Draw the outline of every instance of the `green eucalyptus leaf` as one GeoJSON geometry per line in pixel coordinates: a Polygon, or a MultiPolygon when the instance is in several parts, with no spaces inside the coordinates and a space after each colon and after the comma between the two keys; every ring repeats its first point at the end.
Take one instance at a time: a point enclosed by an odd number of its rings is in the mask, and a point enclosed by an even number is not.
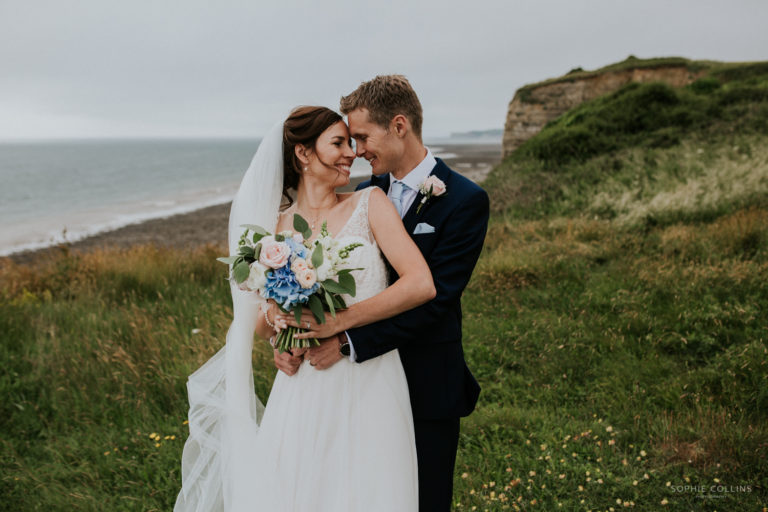
{"type": "Polygon", "coordinates": [[[286,241],[285,240],[285,236],[281,234],[275,234],[274,237],[275,241],[280,242],[286,241]]]}
{"type": "Polygon", "coordinates": [[[247,262],[241,261],[233,266],[233,276],[236,282],[239,284],[245,281],[248,277],[250,272],[250,268],[247,262]]]}
{"type": "Polygon", "coordinates": [[[308,222],[299,214],[295,213],[294,216],[293,226],[295,231],[301,233],[304,238],[307,239],[311,238],[312,234],[308,222]]]}
{"type": "Polygon", "coordinates": [[[356,293],[356,285],[354,277],[347,273],[338,275],[339,284],[349,291],[347,292],[350,296],[354,297],[356,293]]]}
{"type": "Polygon", "coordinates": [[[315,269],[319,268],[323,262],[323,250],[322,246],[318,244],[315,248],[312,254],[311,259],[312,264],[315,269]]]}
{"type": "Polygon", "coordinates": [[[265,229],[260,226],[251,224],[244,224],[240,227],[244,227],[253,232],[259,234],[263,236],[268,234],[268,233],[265,229]]]}
{"type": "Polygon", "coordinates": [[[309,297],[309,307],[319,324],[325,323],[323,304],[319,297],[315,293],[309,297]]]}
{"type": "Polygon", "coordinates": [[[261,239],[267,235],[260,233],[254,233],[253,237],[252,238],[254,244],[255,244],[261,240],[261,239]]]}
{"type": "Polygon", "coordinates": [[[294,317],[296,321],[297,324],[301,325],[301,321],[302,309],[299,305],[295,305],[293,309],[294,317]]]}
{"type": "Polygon", "coordinates": [[[261,248],[262,250],[262,245],[261,243],[257,243],[254,248],[254,252],[253,257],[255,261],[258,261],[260,256],[261,248]]]}
{"type": "Polygon", "coordinates": [[[249,258],[254,259],[254,248],[249,246],[244,246],[240,247],[239,252],[244,258],[249,258]]]}
{"type": "Polygon", "coordinates": [[[219,261],[228,265],[231,265],[235,263],[235,262],[238,258],[238,256],[231,256],[229,257],[223,257],[217,258],[217,261],[219,261]]]}
{"type": "Polygon", "coordinates": [[[336,315],[335,308],[333,303],[333,299],[331,295],[328,291],[328,290],[324,289],[324,291],[329,308],[331,314],[335,319],[336,315]]]}
{"type": "Polygon", "coordinates": [[[329,279],[322,282],[323,287],[328,291],[332,293],[336,293],[341,294],[348,293],[348,290],[341,285],[335,281],[329,279]]]}

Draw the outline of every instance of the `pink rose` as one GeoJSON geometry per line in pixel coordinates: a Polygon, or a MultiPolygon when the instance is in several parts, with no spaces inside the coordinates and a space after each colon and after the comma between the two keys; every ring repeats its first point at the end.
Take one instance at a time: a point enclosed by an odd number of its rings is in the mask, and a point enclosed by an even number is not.
{"type": "Polygon", "coordinates": [[[303,272],[309,269],[309,266],[307,261],[301,258],[294,258],[291,266],[291,270],[296,274],[303,272]]]}
{"type": "Polygon", "coordinates": [[[446,190],[445,183],[434,175],[430,175],[424,182],[422,186],[425,194],[429,193],[431,188],[431,196],[440,196],[444,194],[446,190]]]}
{"type": "Polygon", "coordinates": [[[314,270],[310,269],[307,269],[296,274],[297,280],[302,288],[307,289],[311,288],[315,284],[317,280],[317,276],[314,270]]]}
{"type": "Polygon", "coordinates": [[[284,242],[277,242],[271,237],[264,237],[261,241],[262,245],[259,258],[259,262],[265,266],[274,269],[281,268],[286,264],[291,253],[289,246],[284,242]]]}

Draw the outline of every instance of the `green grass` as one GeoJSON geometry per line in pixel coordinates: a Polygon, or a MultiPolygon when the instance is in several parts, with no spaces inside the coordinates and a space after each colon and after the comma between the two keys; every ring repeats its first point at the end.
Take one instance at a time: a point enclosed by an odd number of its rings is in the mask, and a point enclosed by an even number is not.
{"type": "MultiPolygon", "coordinates": [[[[768,251],[768,115],[766,108],[766,66],[759,64],[721,66],[690,87],[678,91],[658,84],[632,86],[568,112],[497,167],[484,185],[492,197],[493,214],[485,248],[464,297],[464,344],[468,362],[483,388],[477,410],[462,422],[454,495],[455,510],[764,510],[768,503],[768,251]],[[683,486],[726,486],[709,499],[683,486]]],[[[0,259],[0,391],[0,511],[171,510],[179,489],[181,452],[186,434],[186,377],[221,347],[231,318],[228,284],[215,258],[224,248],[202,247],[193,251],[139,247],[59,255],[24,266],[0,259]]],[[[256,392],[265,399],[275,374],[267,344],[257,342],[254,354],[256,392]]]]}

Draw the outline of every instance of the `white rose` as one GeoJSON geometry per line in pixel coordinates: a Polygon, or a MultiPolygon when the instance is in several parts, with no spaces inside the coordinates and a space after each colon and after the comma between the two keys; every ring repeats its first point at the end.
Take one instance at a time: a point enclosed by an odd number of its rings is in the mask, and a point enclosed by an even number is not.
{"type": "Polygon", "coordinates": [[[323,281],[332,277],[332,264],[328,259],[324,259],[323,263],[317,268],[317,280],[323,281]]]}
{"type": "Polygon", "coordinates": [[[256,261],[254,261],[250,266],[249,276],[243,284],[250,290],[255,291],[260,290],[266,283],[266,277],[265,273],[268,268],[256,261]]]}

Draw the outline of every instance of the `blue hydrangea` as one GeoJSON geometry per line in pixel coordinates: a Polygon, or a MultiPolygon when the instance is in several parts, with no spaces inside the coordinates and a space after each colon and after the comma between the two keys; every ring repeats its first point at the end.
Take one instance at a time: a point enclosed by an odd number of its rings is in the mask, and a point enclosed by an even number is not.
{"type": "Polygon", "coordinates": [[[310,255],[309,250],[301,243],[296,242],[293,238],[286,238],[285,242],[289,247],[291,251],[291,261],[294,257],[298,257],[306,260],[310,255]]]}
{"type": "Polygon", "coordinates": [[[294,274],[290,269],[290,265],[274,270],[267,275],[267,279],[265,287],[265,298],[274,300],[286,310],[290,310],[295,304],[306,304],[310,297],[320,287],[319,283],[308,289],[302,288],[296,279],[294,274]]]}

